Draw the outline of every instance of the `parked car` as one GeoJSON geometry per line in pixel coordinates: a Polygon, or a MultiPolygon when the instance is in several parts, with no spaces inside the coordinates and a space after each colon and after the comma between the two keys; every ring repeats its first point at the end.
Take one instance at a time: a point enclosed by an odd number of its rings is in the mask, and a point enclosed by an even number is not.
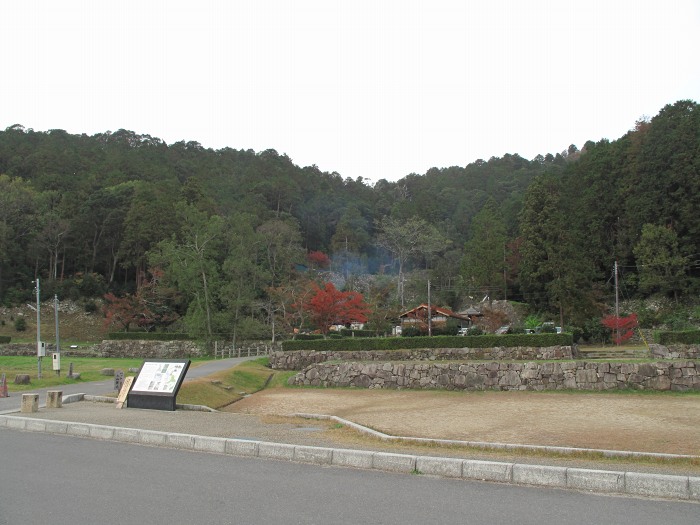
{"type": "Polygon", "coordinates": [[[457,333],[458,336],[464,336],[468,335],[469,328],[467,327],[463,327],[459,329],[457,333]]]}
{"type": "Polygon", "coordinates": [[[505,325],[500,327],[494,332],[497,334],[506,334],[509,332],[510,328],[510,326],[509,325],[505,325]]]}

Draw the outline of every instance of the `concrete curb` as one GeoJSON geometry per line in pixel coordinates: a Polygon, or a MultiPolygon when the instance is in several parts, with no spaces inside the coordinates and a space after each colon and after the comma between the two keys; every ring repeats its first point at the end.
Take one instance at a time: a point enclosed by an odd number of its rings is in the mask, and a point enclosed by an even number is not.
{"type": "Polygon", "coordinates": [[[294,413],[291,417],[299,417],[307,419],[331,420],[354,429],[361,433],[371,436],[384,441],[391,441],[422,444],[434,444],[452,446],[459,446],[489,450],[522,451],[532,451],[554,453],[566,455],[583,453],[598,454],[610,458],[638,458],[661,459],[700,459],[698,455],[687,455],[630,451],[601,449],[591,449],[572,447],[529,445],[491,442],[466,441],[389,435],[341,418],[337,416],[329,415],[302,413],[294,413]]]}
{"type": "Polygon", "coordinates": [[[80,423],[75,423],[5,415],[0,415],[0,427],[26,431],[51,433],[204,452],[290,461],[319,465],[372,469],[390,472],[422,474],[479,481],[492,481],[512,484],[588,491],[598,493],[677,499],[700,502],[700,477],[595,470],[537,465],[419,456],[379,452],[306,446],[239,439],[211,437],[80,423]]]}

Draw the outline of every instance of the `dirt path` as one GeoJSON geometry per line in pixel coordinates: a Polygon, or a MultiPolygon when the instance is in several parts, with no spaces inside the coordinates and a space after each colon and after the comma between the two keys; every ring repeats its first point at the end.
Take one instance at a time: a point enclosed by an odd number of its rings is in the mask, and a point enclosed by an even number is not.
{"type": "Polygon", "coordinates": [[[434,392],[332,389],[326,390],[273,389],[263,391],[230,406],[228,411],[248,414],[289,415],[297,412],[335,415],[392,435],[539,445],[548,445],[700,455],[700,396],[682,396],[631,394],[503,392],[434,392]]]}

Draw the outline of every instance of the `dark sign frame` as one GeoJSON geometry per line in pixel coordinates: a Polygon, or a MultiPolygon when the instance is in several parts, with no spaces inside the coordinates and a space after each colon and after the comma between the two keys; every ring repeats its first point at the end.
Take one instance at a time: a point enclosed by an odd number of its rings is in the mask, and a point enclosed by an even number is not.
{"type": "Polygon", "coordinates": [[[137,408],[174,411],[176,407],[176,398],[191,363],[189,359],[150,359],[144,361],[127,397],[127,408],[137,408]]]}

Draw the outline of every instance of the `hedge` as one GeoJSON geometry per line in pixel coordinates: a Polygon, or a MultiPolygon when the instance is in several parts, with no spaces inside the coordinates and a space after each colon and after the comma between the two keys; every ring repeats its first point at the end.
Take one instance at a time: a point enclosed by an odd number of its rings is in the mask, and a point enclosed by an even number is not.
{"type": "Polygon", "coordinates": [[[362,351],[391,350],[404,350],[430,348],[465,348],[524,347],[572,346],[573,342],[571,334],[564,333],[560,334],[512,334],[498,335],[492,334],[476,336],[443,336],[402,338],[404,337],[380,338],[349,338],[306,341],[293,340],[282,342],[283,351],[311,350],[316,351],[362,351]]]}
{"type": "Polygon", "coordinates": [[[111,340],[139,340],[162,341],[185,340],[191,339],[189,335],[185,333],[173,333],[151,332],[118,332],[114,333],[108,333],[107,338],[111,340]]]}
{"type": "Polygon", "coordinates": [[[0,344],[6,344],[11,342],[11,336],[0,336],[0,344]]]}
{"type": "Polygon", "coordinates": [[[677,344],[700,344],[700,330],[694,330],[692,331],[662,332],[654,332],[654,338],[655,342],[662,345],[677,344]]]}
{"type": "Polygon", "coordinates": [[[345,328],[340,330],[340,334],[346,337],[358,337],[363,338],[374,337],[378,337],[377,331],[371,330],[361,330],[347,329],[345,328]]]}

